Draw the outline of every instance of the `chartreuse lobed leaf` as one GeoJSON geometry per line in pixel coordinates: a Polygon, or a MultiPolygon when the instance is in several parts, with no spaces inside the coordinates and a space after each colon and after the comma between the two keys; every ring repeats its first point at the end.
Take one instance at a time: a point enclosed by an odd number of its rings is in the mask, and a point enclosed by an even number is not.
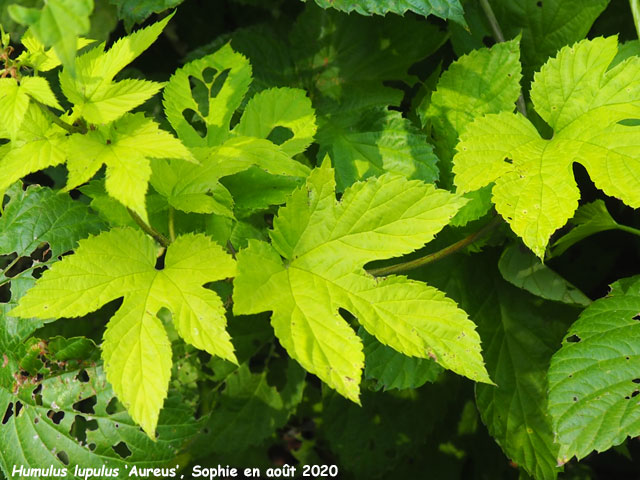
{"type": "MultiPolygon", "coordinates": [[[[312,141],[316,130],[315,113],[310,100],[303,90],[288,88],[268,89],[250,98],[237,125],[231,130],[231,118],[242,102],[251,81],[251,66],[245,57],[233,51],[228,44],[214,53],[189,63],[175,73],[164,91],[165,113],[181,140],[190,147],[199,162],[196,166],[183,163],[160,161],[154,163],[151,182],[155,189],[166,198],[171,207],[187,212],[210,213],[234,218],[234,203],[231,194],[219,180],[254,167],[271,175],[297,177],[306,177],[310,169],[290,157],[305,151],[312,141]],[[204,136],[185,117],[187,112],[199,119],[206,129],[204,136]],[[202,98],[201,93],[191,87],[190,78],[195,79],[206,87],[206,98],[202,98]]],[[[246,176],[247,187],[257,189],[265,184],[252,181],[252,176],[246,176]]],[[[257,206],[268,207],[269,203],[259,202],[257,206]]]]}
{"type": "Polygon", "coordinates": [[[235,111],[241,104],[251,82],[251,66],[248,60],[241,54],[233,51],[228,43],[214,53],[193,61],[176,71],[163,91],[163,103],[167,118],[181,140],[189,147],[202,147],[219,145],[230,137],[230,122],[235,111]],[[201,98],[201,106],[196,99],[189,83],[192,77],[206,86],[206,98],[201,98]],[[185,117],[185,113],[190,113],[194,118],[203,123],[206,130],[204,137],[185,117]]]}
{"type": "Polygon", "coordinates": [[[553,423],[556,440],[560,447],[557,457],[558,464],[564,464],[574,457],[581,459],[593,451],[601,452],[621,443],[628,437],[640,436],[640,408],[637,395],[640,389],[640,346],[637,340],[640,336],[640,323],[637,315],[640,310],[640,281],[637,277],[614,283],[611,292],[607,297],[597,300],[583,312],[567,333],[559,350],[554,354],[549,371],[549,409],[553,423]]]}
{"type": "Polygon", "coordinates": [[[33,100],[54,108],[61,109],[61,108],[46,79],[42,77],[24,77],[19,81],[14,78],[9,77],[5,78],[0,78],[0,121],[9,138],[14,139],[18,136],[26,115],[33,100]]]}
{"type": "Polygon", "coordinates": [[[466,25],[463,14],[463,10],[462,6],[458,0],[315,0],[317,4],[324,8],[334,8],[346,12],[350,12],[354,11],[363,15],[385,15],[388,13],[393,13],[403,15],[406,11],[411,11],[424,16],[435,15],[441,18],[453,20],[463,25],[466,25]]]}
{"type": "Polygon", "coordinates": [[[419,181],[409,181],[403,177],[388,175],[355,184],[345,192],[340,202],[336,202],[334,172],[326,160],[322,167],[313,170],[304,187],[296,190],[274,220],[274,229],[270,232],[271,244],[253,240],[238,254],[238,273],[234,285],[234,313],[240,315],[272,311],[272,323],[276,335],[290,356],[345,397],[357,402],[364,359],[362,341],[337,311],[340,307],[353,314],[364,328],[381,342],[406,355],[434,359],[444,367],[478,381],[491,382],[482,363],[479,339],[473,324],[456,304],[435,288],[398,276],[376,279],[363,270],[364,265],[372,261],[406,254],[421,247],[443,228],[464,202],[451,194],[419,181]]]}
{"type": "MultiPolygon", "coordinates": [[[[428,94],[416,109],[424,127],[430,127],[435,143],[435,150],[440,160],[439,164],[440,172],[439,184],[447,189],[453,186],[452,162],[459,136],[475,118],[490,113],[498,113],[505,110],[512,111],[520,93],[521,66],[519,61],[520,57],[519,38],[511,41],[499,43],[490,48],[475,50],[453,62],[440,78],[435,91],[429,97],[428,94]]],[[[469,192],[464,195],[470,200],[455,217],[452,223],[459,226],[482,217],[491,207],[490,193],[485,190],[469,192]]]]}
{"type": "Polygon", "coordinates": [[[442,171],[441,182],[451,186],[451,163],[459,137],[465,127],[477,117],[491,113],[498,113],[506,110],[513,111],[515,102],[520,94],[520,85],[521,73],[519,39],[495,44],[490,48],[483,48],[462,56],[452,63],[439,79],[436,89],[430,97],[426,97],[416,109],[424,127],[430,126],[435,142],[437,155],[445,164],[440,166],[442,171]]]}
{"type": "Polygon", "coordinates": [[[72,76],[75,72],[74,63],[78,42],[79,35],[88,34],[90,27],[90,16],[94,6],[93,0],[48,0],[42,9],[29,8],[15,4],[9,6],[9,12],[14,20],[24,25],[28,25],[37,38],[47,47],[52,46],[61,62],[69,71],[72,76]]]}
{"type": "MultiPolygon", "coordinates": [[[[27,30],[21,38],[21,44],[27,49],[19,55],[16,60],[20,62],[21,64],[42,72],[51,70],[61,65],[61,62],[55,53],[53,48],[46,48],[44,44],[35,36],[31,30],[27,30]]],[[[80,37],[77,41],[77,51],[95,41],[95,40],[80,37]]]]}
{"type": "Polygon", "coordinates": [[[532,124],[523,115],[506,112],[492,114],[476,119],[462,134],[454,161],[455,184],[460,192],[473,191],[495,182],[492,192],[496,209],[508,222],[513,230],[538,257],[543,258],[551,234],[564,225],[577,208],[580,194],[573,177],[572,164],[578,162],[584,165],[597,187],[633,207],[640,207],[640,184],[633,170],[638,163],[637,146],[640,141],[640,127],[620,123],[640,116],[640,57],[631,57],[607,71],[617,52],[617,38],[610,37],[582,41],[570,47],[565,47],[535,75],[531,90],[531,98],[538,114],[554,129],[553,139],[543,139],[532,124]]]}
{"type": "Polygon", "coordinates": [[[272,135],[277,128],[283,129],[286,139],[278,144],[283,152],[291,156],[304,152],[313,141],[316,130],[315,113],[310,100],[302,90],[289,88],[272,88],[256,94],[248,103],[238,124],[233,130],[236,135],[267,139],[272,135]]]}
{"type": "Polygon", "coordinates": [[[50,318],[82,316],[117,298],[124,298],[122,305],[107,324],[102,351],[107,378],[132,417],[153,439],[160,410],[167,392],[171,370],[171,349],[165,329],[156,314],[164,306],[173,313],[173,322],[178,333],[184,340],[198,348],[231,361],[235,361],[232,344],[225,328],[224,308],[218,294],[202,287],[205,283],[233,276],[235,272],[235,261],[207,236],[192,234],[181,236],[167,248],[164,270],[155,269],[157,252],[154,241],[136,229],[120,228],[80,241],[76,253],[53,265],[9,314],[25,318],[31,317],[50,318]]]}
{"type": "Polygon", "coordinates": [[[143,103],[162,88],[162,83],[136,79],[127,79],[116,82],[112,81],[116,74],[148,48],[158,37],[173,15],[173,13],[158,22],[116,41],[108,51],[104,52],[104,43],[94,48],[75,59],[75,76],[65,68],[60,75],[60,83],[63,93],[73,105],[73,118],[81,117],[91,124],[102,124],[113,122],[129,111],[143,103]]]}
{"type": "Polygon", "coordinates": [[[147,216],[145,204],[145,197],[151,173],[150,158],[175,158],[188,161],[196,161],[188,149],[178,140],[169,133],[160,129],[156,122],[145,117],[143,113],[126,114],[118,120],[110,124],[98,127],[85,134],[76,133],[70,136],[67,143],[67,166],[69,173],[66,189],[70,190],[90,180],[104,164],[106,168],[106,190],[112,196],[146,220],[147,216]]]}
{"type": "Polygon", "coordinates": [[[66,139],[63,129],[50,121],[40,108],[32,104],[28,107],[18,133],[13,140],[0,148],[0,193],[4,192],[7,188],[27,174],[63,163],[66,159],[66,139]]]}

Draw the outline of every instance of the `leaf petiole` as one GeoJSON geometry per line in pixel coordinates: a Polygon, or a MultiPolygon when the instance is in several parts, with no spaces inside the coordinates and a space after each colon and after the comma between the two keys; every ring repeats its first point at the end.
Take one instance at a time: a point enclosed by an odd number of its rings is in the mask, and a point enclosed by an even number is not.
{"type": "Polygon", "coordinates": [[[438,251],[411,261],[385,267],[367,270],[368,273],[375,276],[384,276],[409,271],[434,262],[455,253],[471,244],[488,233],[503,222],[502,217],[496,215],[493,219],[477,231],[455,243],[438,251]]]}

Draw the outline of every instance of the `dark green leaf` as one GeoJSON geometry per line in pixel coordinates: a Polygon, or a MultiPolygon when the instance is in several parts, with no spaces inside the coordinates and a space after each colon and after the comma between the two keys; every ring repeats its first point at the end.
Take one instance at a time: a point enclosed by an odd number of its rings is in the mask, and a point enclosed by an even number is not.
{"type": "Polygon", "coordinates": [[[637,317],[640,310],[640,278],[634,277],[614,284],[608,297],[596,301],[580,315],[579,319],[569,329],[560,349],[553,357],[549,373],[549,410],[553,421],[555,435],[560,447],[557,457],[558,463],[564,464],[575,455],[579,460],[595,450],[600,452],[622,443],[627,436],[634,437],[640,435],[640,409],[637,396],[640,389],[640,324],[637,317]]]}
{"type": "Polygon", "coordinates": [[[124,20],[126,31],[130,31],[134,24],[139,24],[145,21],[152,13],[160,13],[168,9],[178,6],[183,0],[110,0],[110,3],[117,6],[118,17],[124,20]]]}
{"type": "Polygon", "coordinates": [[[430,359],[425,359],[406,356],[387,346],[383,345],[361,327],[357,334],[363,339],[365,358],[365,379],[375,380],[377,390],[383,390],[417,388],[428,382],[434,381],[444,370],[440,365],[430,359]]]}
{"type": "Polygon", "coordinates": [[[324,8],[332,7],[342,11],[349,12],[355,11],[360,14],[365,15],[377,14],[378,15],[385,15],[390,12],[402,15],[409,10],[424,16],[435,15],[444,19],[451,19],[463,25],[466,25],[463,15],[463,10],[458,0],[315,0],[317,4],[324,8]]]}
{"type": "Polygon", "coordinates": [[[498,266],[504,279],[516,286],[528,291],[536,296],[550,300],[571,304],[585,306],[592,302],[580,290],[544,264],[527,248],[520,244],[513,244],[504,249],[499,261],[498,266]]]}
{"type": "Polygon", "coordinates": [[[17,189],[6,208],[4,213],[0,220],[0,254],[6,254],[15,253],[19,256],[27,256],[43,242],[48,243],[53,258],[73,249],[79,240],[93,234],[97,234],[105,225],[83,204],[73,200],[66,194],[60,194],[46,187],[32,186],[23,191],[17,189]]]}

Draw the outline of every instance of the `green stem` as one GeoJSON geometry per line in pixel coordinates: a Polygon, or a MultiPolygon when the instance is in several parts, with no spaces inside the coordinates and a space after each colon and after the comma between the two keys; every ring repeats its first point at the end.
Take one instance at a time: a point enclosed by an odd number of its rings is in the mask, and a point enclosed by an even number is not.
{"type": "Polygon", "coordinates": [[[630,5],[633,17],[637,35],[640,40],[640,1],[638,0],[629,0],[630,5]]]}
{"type": "Polygon", "coordinates": [[[175,231],[175,210],[173,207],[169,207],[169,218],[168,222],[169,234],[171,242],[174,242],[176,238],[175,231]]]}
{"type": "Polygon", "coordinates": [[[37,101],[32,99],[40,108],[52,121],[55,124],[70,133],[83,133],[82,129],[73,126],[63,121],[56,115],[45,105],[37,101]]]}
{"type": "Polygon", "coordinates": [[[640,230],[635,228],[624,225],[618,225],[618,227],[617,227],[619,230],[627,232],[633,234],[637,236],[640,236],[640,230]]]}
{"type": "Polygon", "coordinates": [[[493,219],[477,231],[457,242],[436,252],[414,260],[390,266],[367,270],[371,274],[375,276],[382,276],[392,274],[400,273],[415,269],[446,257],[457,252],[462,249],[470,245],[488,233],[503,222],[502,217],[496,215],[493,219]]]}
{"type": "MultiPolygon", "coordinates": [[[[490,25],[495,40],[499,43],[505,42],[505,38],[499,23],[491,6],[488,0],[480,0],[480,4],[490,25]]],[[[524,98],[524,97],[521,93],[517,100],[517,108],[526,118],[527,114],[526,104],[524,98]]]]}
{"type": "Polygon", "coordinates": [[[493,34],[497,42],[501,43],[505,41],[505,38],[502,31],[498,21],[488,0],[480,0],[480,4],[483,10],[493,32],[493,34]]]}
{"type": "Polygon", "coordinates": [[[127,207],[128,211],[133,220],[140,226],[142,230],[153,238],[161,245],[164,247],[168,247],[170,245],[171,241],[159,232],[154,229],[149,225],[135,212],[127,207]]]}

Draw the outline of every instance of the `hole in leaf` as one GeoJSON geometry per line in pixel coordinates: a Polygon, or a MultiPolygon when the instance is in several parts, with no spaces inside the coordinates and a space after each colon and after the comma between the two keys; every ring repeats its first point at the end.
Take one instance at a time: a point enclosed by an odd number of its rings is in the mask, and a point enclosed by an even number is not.
{"type": "Polygon", "coordinates": [[[205,83],[210,85],[213,81],[215,77],[218,72],[215,68],[210,67],[206,67],[202,72],[202,75],[205,83]]]}
{"type": "Polygon", "coordinates": [[[640,392],[640,391],[636,390],[637,391],[634,391],[631,395],[632,398],[636,397],[640,392]]]}
{"type": "Polygon", "coordinates": [[[94,443],[90,443],[88,446],[88,448],[92,451],[94,451],[96,448],[96,444],[94,443]]]}
{"type": "Polygon", "coordinates": [[[633,379],[632,382],[636,384],[640,384],[640,378],[635,378],[637,379],[633,379]]]}
{"type": "Polygon", "coordinates": [[[543,2],[541,1],[539,1],[536,3],[537,7],[542,8],[543,4],[543,2]]]}
{"type": "Polygon", "coordinates": [[[204,122],[201,116],[196,112],[192,109],[185,109],[182,113],[182,115],[185,120],[203,139],[205,135],[202,129],[204,122]]]}
{"type": "Polygon", "coordinates": [[[267,141],[268,140],[277,145],[281,145],[287,141],[294,137],[294,133],[291,128],[280,126],[275,126],[271,131],[267,137],[267,141]]]}
{"type": "Polygon", "coordinates": [[[45,242],[37,247],[35,251],[29,256],[33,260],[37,260],[42,262],[51,259],[51,252],[50,245],[45,242]]]}
{"type": "Polygon", "coordinates": [[[9,403],[3,417],[2,424],[5,425],[10,419],[13,415],[13,403],[9,403]]]}
{"type": "Polygon", "coordinates": [[[42,384],[39,384],[36,388],[32,393],[32,398],[33,398],[36,405],[41,406],[42,406],[42,397],[41,393],[42,389],[42,384]]]}
{"type": "Polygon", "coordinates": [[[226,69],[219,74],[216,78],[211,88],[209,96],[210,98],[214,98],[218,95],[225,83],[228,76],[230,72],[230,69],[226,69]]]}
{"type": "Polygon", "coordinates": [[[492,37],[486,36],[482,38],[482,42],[486,47],[490,47],[494,45],[495,43],[494,39],[492,37]]]}
{"type": "Polygon", "coordinates": [[[118,401],[116,397],[114,396],[109,402],[106,407],[105,410],[108,415],[112,415],[118,411],[119,410],[118,405],[118,401]]]}
{"type": "Polygon", "coordinates": [[[638,314],[633,317],[631,318],[634,320],[640,320],[640,314],[638,314]]]}
{"type": "Polygon", "coordinates": [[[163,253],[158,257],[156,261],[155,268],[157,270],[163,270],[165,262],[166,248],[163,253]]]}
{"type": "Polygon", "coordinates": [[[23,407],[23,404],[19,401],[18,400],[15,404],[15,416],[18,417],[23,407]]]}
{"type": "Polygon", "coordinates": [[[574,396],[573,399],[574,402],[577,402],[578,401],[578,397],[574,396]]]}
{"type": "Polygon", "coordinates": [[[60,424],[63,419],[64,419],[65,413],[64,411],[60,411],[56,412],[52,410],[47,411],[47,416],[51,419],[53,423],[57,425],[60,424]]]}
{"type": "Polygon", "coordinates": [[[0,287],[0,303],[7,303],[10,301],[11,297],[10,283],[6,283],[0,287]]]}
{"type": "Polygon", "coordinates": [[[36,424],[38,424],[40,419],[39,417],[34,417],[33,423],[36,424]]]}
{"type": "Polygon", "coordinates": [[[90,378],[86,370],[83,369],[76,375],[75,380],[76,380],[82,383],[85,383],[89,382],[90,378]]]}
{"type": "Polygon", "coordinates": [[[577,343],[581,341],[580,337],[574,334],[567,338],[566,341],[570,343],[577,343]]]}
{"type": "Polygon", "coordinates": [[[112,448],[120,457],[125,458],[129,457],[132,453],[125,442],[123,441],[122,441],[117,444],[113,446],[112,447],[112,448]]]}
{"type": "Polygon", "coordinates": [[[505,158],[505,160],[504,161],[509,164],[513,164],[513,160],[510,158],[505,158]]]}
{"type": "Polygon", "coordinates": [[[198,106],[198,110],[202,116],[206,118],[209,114],[209,90],[206,84],[199,79],[194,77],[190,77],[190,81],[192,88],[192,95],[194,99],[198,106]]]}
{"type": "Polygon", "coordinates": [[[65,465],[69,465],[69,458],[66,452],[65,451],[61,451],[57,453],[57,455],[58,459],[65,465]]]}
{"type": "Polygon", "coordinates": [[[72,405],[72,408],[77,411],[83,413],[94,414],[95,412],[94,407],[97,402],[97,397],[94,395],[92,396],[77,402],[72,405]]]}

